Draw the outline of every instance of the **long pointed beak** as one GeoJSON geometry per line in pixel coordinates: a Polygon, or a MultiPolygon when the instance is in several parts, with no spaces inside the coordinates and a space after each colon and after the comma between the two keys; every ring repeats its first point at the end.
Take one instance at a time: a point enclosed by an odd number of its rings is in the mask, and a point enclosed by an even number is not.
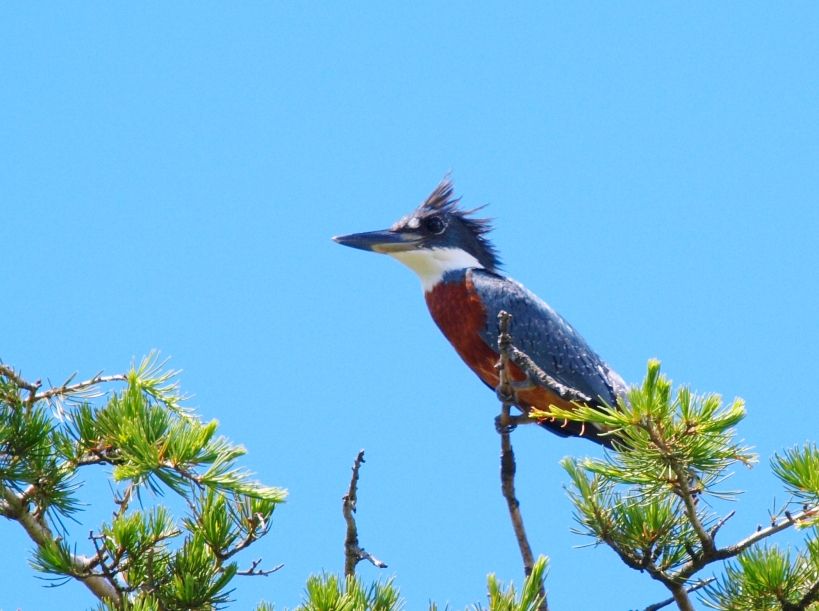
{"type": "Polygon", "coordinates": [[[338,243],[353,248],[380,253],[400,252],[415,249],[420,241],[420,236],[416,234],[389,230],[375,231],[338,236],[331,238],[338,243]]]}

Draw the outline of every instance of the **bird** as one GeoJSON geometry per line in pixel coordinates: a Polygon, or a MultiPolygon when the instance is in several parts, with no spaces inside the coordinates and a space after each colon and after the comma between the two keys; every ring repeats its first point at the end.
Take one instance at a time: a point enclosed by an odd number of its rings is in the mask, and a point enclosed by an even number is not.
{"type": "MultiPolygon", "coordinates": [[[[502,272],[498,252],[487,236],[492,229],[492,220],[474,216],[481,208],[463,209],[460,198],[455,197],[451,179],[447,175],[417,208],[387,229],[332,237],[340,245],[391,256],[414,271],[420,279],[426,303],[433,320],[464,362],[490,388],[497,391],[499,386],[498,359],[499,312],[506,311],[511,317],[508,328],[514,347],[526,354],[553,381],[555,385],[534,384],[516,364],[509,363],[510,378],[520,390],[515,391],[514,402],[525,417],[532,408],[548,412],[551,405],[571,410],[577,407],[557,390],[560,385],[573,391],[572,396],[582,396],[590,407],[616,406],[627,394],[627,386],[622,377],[604,362],[573,327],[542,299],[502,272]]],[[[612,435],[595,424],[546,418],[536,423],[562,437],[582,437],[607,447],[612,447],[612,435]]]]}

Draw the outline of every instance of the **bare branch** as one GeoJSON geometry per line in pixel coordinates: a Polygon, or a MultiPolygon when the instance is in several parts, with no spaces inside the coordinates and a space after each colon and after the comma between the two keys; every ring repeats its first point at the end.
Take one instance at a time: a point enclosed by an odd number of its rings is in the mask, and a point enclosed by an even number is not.
{"type": "Polygon", "coordinates": [[[30,409],[36,400],[36,394],[42,384],[41,380],[37,380],[33,383],[29,382],[16,373],[13,368],[0,363],[0,375],[2,375],[13,382],[18,388],[28,391],[28,396],[26,400],[27,409],[30,409]]]}
{"type": "Polygon", "coordinates": [[[709,533],[711,538],[714,539],[719,530],[723,527],[722,526],[735,515],[736,511],[732,510],[725,516],[718,521],[711,529],[709,533]]]}
{"type": "MultiPolygon", "coordinates": [[[[269,532],[270,525],[261,514],[257,513],[252,516],[252,522],[246,536],[242,541],[226,552],[222,553],[216,552],[221,561],[228,559],[248,547],[257,540],[269,532]]],[[[258,563],[254,563],[254,566],[249,570],[253,571],[258,563]]],[[[281,567],[268,571],[271,573],[281,567]]],[[[265,573],[262,570],[259,574],[265,573]]]]}
{"type": "Polygon", "coordinates": [[[28,391],[28,396],[25,401],[28,409],[39,401],[68,397],[106,383],[127,381],[127,374],[117,374],[104,376],[100,373],[87,380],[74,384],[70,384],[76,374],[72,374],[64,383],[59,386],[50,388],[41,392],[42,382],[38,380],[34,382],[29,382],[16,373],[13,368],[0,363],[0,374],[8,379],[20,389],[28,391]]]}
{"type": "MultiPolygon", "coordinates": [[[[498,345],[500,358],[497,367],[499,381],[497,392],[502,404],[502,411],[497,420],[497,428],[501,438],[501,475],[502,493],[506,501],[523,562],[525,575],[531,575],[534,564],[533,554],[525,530],[519,502],[516,496],[515,485],[516,462],[511,441],[511,427],[510,408],[515,403],[514,394],[508,370],[512,345],[508,329],[511,315],[502,310],[498,315],[499,323],[498,345]]],[[[540,591],[542,602],[539,607],[540,611],[549,611],[545,591],[541,584],[540,591]]]]}
{"type": "Polygon", "coordinates": [[[120,518],[126,513],[134,492],[137,488],[137,484],[131,481],[127,486],[121,495],[117,494],[112,488],[112,492],[114,496],[114,503],[118,505],[119,509],[113,514],[114,519],[120,518]]]}
{"type": "Polygon", "coordinates": [[[15,372],[13,368],[1,363],[0,364],[0,374],[7,378],[17,386],[25,390],[36,393],[40,389],[41,383],[38,379],[34,384],[27,381],[15,372]]]}
{"type": "MultiPolygon", "coordinates": [[[[128,377],[126,374],[116,374],[105,376],[98,374],[87,380],[73,384],[66,383],[58,387],[51,388],[42,392],[37,392],[34,397],[34,401],[47,400],[57,397],[64,397],[79,393],[92,387],[112,382],[122,382],[127,381],[128,377]]],[[[70,382],[71,378],[65,382],[70,382]]]]}
{"type": "Polygon", "coordinates": [[[805,509],[797,513],[793,514],[787,512],[785,517],[778,521],[776,521],[769,527],[758,530],[749,536],[734,545],[719,549],[716,553],[717,559],[723,559],[735,556],[754,544],[770,536],[780,532],[803,521],[819,516],[819,504],[805,509]]]}
{"type": "Polygon", "coordinates": [[[121,595],[121,589],[116,580],[115,573],[118,572],[117,567],[121,560],[124,550],[119,550],[109,565],[106,561],[107,552],[104,545],[104,535],[95,535],[91,530],[88,537],[91,540],[96,551],[96,556],[90,559],[86,565],[87,571],[92,568],[98,566],[109,583],[113,585],[121,595]]]}
{"type": "Polygon", "coordinates": [[[260,558],[253,561],[250,568],[246,570],[236,572],[237,575],[248,576],[268,576],[278,571],[285,566],[281,564],[275,566],[271,569],[257,569],[263,560],[260,558]]]}
{"type": "Polygon", "coordinates": [[[344,573],[346,577],[355,576],[355,566],[362,560],[367,560],[378,568],[388,568],[386,564],[362,548],[359,544],[357,527],[354,516],[357,500],[357,488],[361,464],[364,463],[364,452],[362,448],[357,455],[352,468],[352,474],[347,494],[342,497],[343,501],[342,509],[344,518],[347,526],[345,542],[345,556],[344,573]]]}

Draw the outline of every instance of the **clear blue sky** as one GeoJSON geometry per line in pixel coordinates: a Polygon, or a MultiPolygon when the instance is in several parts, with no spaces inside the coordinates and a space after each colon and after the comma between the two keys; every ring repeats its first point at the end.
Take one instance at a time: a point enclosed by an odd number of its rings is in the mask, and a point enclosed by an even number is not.
{"type": "MultiPolygon", "coordinates": [[[[762,456],[759,468],[738,473],[730,485],[754,490],[741,499],[724,541],[751,532],[783,494],[766,467],[771,452],[819,436],[816,389],[819,354],[819,212],[819,7],[814,3],[517,3],[185,3],[14,4],[0,8],[0,240],[3,284],[1,357],[29,377],[60,381],[75,370],[82,376],[122,370],[153,348],[172,358],[195,407],[248,449],[247,463],[264,482],[291,490],[268,538],[244,558],[286,565],[276,576],[239,582],[237,610],[264,598],[282,608],[296,604],[310,572],[341,570],[344,526],[339,505],[355,452],[367,448],[358,515],[362,544],[391,565],[385,572],[361,565],[363,579],[393,575],[414,610],[432,599],[457,609],[483,599],[486,573],[520,581],[520,561],[499,488],[494,398],[459,360],[428,317],[417,278],[392,260],[339,247],[329,240],[335,234],[382,228],[415,206],[449,170],[467,206],[488,204],[506,270],[561,312],[628,381],[640,381],[648,358],[657,356],[675,382],[748,400],[748,415],[739,432],[762,456]]],[[[574,535],[560,457],[600,452],[593,444],[523,429],[514,435],[519,461],[518,489],[533,548],[553,558],[548,585],[554,610],[637,608],[665,597],[664,589],[621,565],[606,548],[574,548],[588,542],[574,535]]],[[[2,523],[0,609],[86,608],[94,602],[79,584],[44,590],[23,559],[30,545],[12,523],[2,523]]],[[[109,512],[107,487],[92,484],[86,497],[101,516],[109,512]]],[[[91,526],[77,527],[81,544],[91,526]]]]}

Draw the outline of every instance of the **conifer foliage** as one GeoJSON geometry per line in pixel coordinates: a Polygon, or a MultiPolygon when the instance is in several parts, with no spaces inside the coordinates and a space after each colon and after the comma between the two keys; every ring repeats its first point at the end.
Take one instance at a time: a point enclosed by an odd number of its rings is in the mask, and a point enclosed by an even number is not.
{"type": "Polygon", "coordinates": [[[97,377],[44,390],[39,382],[29,382],[7,365],[0,365],[0,514],[22,526],[35,545],[31,565],[57,582],[75,579],[86,585],[105,609],[211,609],[229,602],[234,576],[267,573],[255,563],[242,571],[234,557],[268,532],[272,512],[286,498],[286,491],[252,481],[250,473],[236,464],[244,449],[217,435],[217,422],[204,422],[183,406],[173,371],[164,370],[152,355],[123,375],[97,377]],[[107,471],[113,473],[112,517],[83,540],[72,540],[63,523],[82,508],[80,484],[88,477],[104,476],[107,471]],[[152,501],[146,510],[134,501],[145,491],[158,492],[171,491],[183,499],[187,514],[176,518],[167,506],[152,501]]]}
{"type": "Polygon", "coordinates": [[[775,547],[759,546],[763,540],[791,527],[806,528],[819,524],[819,452],[813,444],[773,457],[773,473],[784,483],[791,501],[767,528],[758,528],[739,542],[725,545],[718,542],[718,532],[735,512],[715,513],[721,501],[733,499],[738,492],[723,487],[734,466],[750,466],[757,460],[748,448],[735,441],[735,427],[745,415],[744,403],[738,398],[726,406],[717,394],[697,396],[684,387],[672,392],[672,383],[660,373],[660,362],[650,361],[643,385],[631,388],[625,401],[602,410],[581,406],[572,411],[554,408],[548,413],[533,413],[532,417],[566,419],[595,424],[607,430],[614,440],[612,449],[601,459],[564,458],[563,465],[571,479],[569,494],[575,508],[577,532],[611,548],[626,565],[666,585],[679,609],[693,609],[689,593],[702,589],[704,603],[716,609],[766,609],[788,611],[819,608],[819,554],[815,536],[807,538],[805,553],[790,554],[775,547]],[[728,560],[725,575],[718,580],[703,571],[710,565],[728,560]]]}
{"type": "MultiPolygon", "coordinates": [[[[0,363],[0,515],[24,530],[35,545],[30,564],[39,572],[57,583],[78,580],[95,596],[101,609],[146,610],[221,609],[230,602],[236,576],[274,573],[257,560],[240,567],[238,555],[267,533],[275,507],[286,499],[286,490],[260,484],[238,462],[245,450],[217,434],[217,422],[203,422],[182,404],[175,376],[150,355],[126,374],[95,377],[50,388],[24,378],[12,367],[0,363]],[[84,507],[81,484],[94,476],[112,477],[110,515],[85,538],[64,527],[84,507]]],[[[564,458],[577,533],[611,549],[624,564],[667,586],[671,597],[643,607],[650,611],[673,605],[684,611],[693,610],[693,595],[713,609],[819,610],[819,449],[813,442],[775,454],[770,466],[788,493],[788,502],[766,527],[750,528],[747,537],[726,544],[721,529],[734,514],[723,503],[736,495],[724,485],[732,470],[756,462],[749,448],[736,441],[735,428],[746,413],[741,399],[725,405],[718,395],[697,396],[684,387],[674,390],[656,361],[650,361],[645,379],[615,406],[528,412],[528,419],[574,420],[601,429],[614,440],[602,458],[564,458]],[[801,549],[785,549],[768,542],[770,537],[791,528],[808,530],[801,549]]],[[[342,578],[327,573],[309,578],[299,611],[396,611],[406,607],[393,580],[365,586],[353,572],[342,578]]],[[[528,568],[520,592],[489,575],[486,597],[490,611],[531,611],[548,609],[545,584],[547,559],[542,556],[528,568]]],[[[363,450],[357,458],[346,502],[353,506],[363,450]]],[[[354,536],[352,552],[366,557],[354,536]]],[[[269,611],[274,607],[262,602],[257,611],[269,611]]],[[[502,437],[513,429],[499,428],[502,437]]],[[[508,403],[515,397],[500,393],[508,403]]]]}

